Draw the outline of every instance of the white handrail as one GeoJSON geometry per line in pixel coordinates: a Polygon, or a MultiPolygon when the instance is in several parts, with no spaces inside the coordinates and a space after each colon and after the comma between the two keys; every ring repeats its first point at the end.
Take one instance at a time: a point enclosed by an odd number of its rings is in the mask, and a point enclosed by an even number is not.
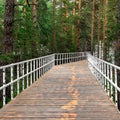
{"type": "Polygon", "coordinates": [[[55,62],[56,60],[55,64],[57,65],[64,64],[68,63],[75,62],[86,59],[86,52],[74,52],[70,53],[56,53],[55,56],[55,62]]]}
{"type": "MultiPolygon", "coordinates": [[[[0,100],[1,101],[3,102],[3,106],[5,105],[7,101],[6,102],[7,95],[6,97],[7,93],[6,95],[7,90],[6,89],[10,86],[9,90],[10,94],[11,101],[17,94],[18,94],[33,83],[34,82],[40,77],[54,66],[55,60],[55,54],[51,54],[46,56],[33,59],[20,62],[16,63],[8,64],[10,65],[1,66],[0,69],[1,74],[2,78],[1,77],[0,79],[2,79],[2,85],[0,86],[0,90],[2,94],[2,100],[0,100]]],[[[1,93],[0,95],[1,97],[1,93]]]]}
{"type": "Polygon", "coordinates": [[[75,62],[81,60],[86,59],[86,52],[77,52],[73,53],[58,53],[45,56],[33,59],[23,61],[3,66],[0,66],[0,70],[2,78],[0,78],[2,81],[2,85],[0,85],[0,100],[2,95],[2,100],[3,106],[6,105],[7,101],[6,102],[7,96],[6,91],[7,93],[7,88],[9,88],[10,96],[11,100],[22,91],[32,84],[33,83],[43,75],[55,65],[63,64],[66,63],[75,62]]]}
{"type": "Polygon", "coordinates": [[[87,54],[88,64],[89,62],[89,67],[91,71],[100,82],[104,88],[105,90],[108,94],[111,99],[116,105],[118,108],[118,92],[120,92],[120,87],[119,87],[117,82],[118,80],[118,74],[120,71],[120,67],[110,63],[98,58],[91,55],[92,54],[87,54]]]}

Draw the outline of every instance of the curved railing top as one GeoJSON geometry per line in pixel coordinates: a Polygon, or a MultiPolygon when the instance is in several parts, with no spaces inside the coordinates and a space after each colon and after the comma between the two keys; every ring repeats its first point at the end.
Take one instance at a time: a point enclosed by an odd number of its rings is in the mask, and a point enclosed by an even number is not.
{"type": "Polygon", "coordinates": [[[90,54],[88,54],[87,57],[89,65],[89,67],[97,79],[98,80],[99,80],[102,85],[104,89],[107,93],[113,102],[115,103],[119,110],[120,110],[120,104],[119,104],[120,102],[118,97],[120,97],[120,83],[119,85],[120,81],[119,83],[120,79],[120,67],[110,63],[98,58],[93,56],[90,54]]]}
{"type": "Polygon", "coordinates": [[[13,63],[8,65],[2,66],[0,68],[0,107],[4,106],[8,101],[7,101],[8,99],[11,100],[16,96],[22,91],[33,83],[49,70],[55,65],[63,64],[73,62],[79,61],[85,59],[86,59],[86,53],[84,52],[77,52],[73,53],[57,53],[41,57],[28,60],[22,61],[17,63],[13,63]],[[7,94],[8,92],[9,94],[9,95],[7,94]]]}

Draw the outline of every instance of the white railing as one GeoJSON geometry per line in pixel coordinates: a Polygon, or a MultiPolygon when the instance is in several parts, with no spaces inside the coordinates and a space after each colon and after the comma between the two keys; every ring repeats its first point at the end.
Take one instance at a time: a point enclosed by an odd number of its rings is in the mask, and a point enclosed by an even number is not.
{"type": "Polygon", "coordinates": [[[118,73],[120,73],[120,67],[119,67],[115,65],[110,63],[98,58],[93,56],[89,54],[87,55],[88,59],[89,67],[94,75],[96,76],[97,80],[101,81],[100,82],[104,88],[104,89],[108,94],[111,99],[116,105],[118,108],[118,103],[119,101],[118,96],[118,92],[120,92],[120,87],[118,85],[118,79],[120,76],[118,76],[118,73]]]}
{"type": "Polygon", "coordinates": [[[55,64],[57,65],[64,64],[68,63],[75,62],[86,59],[86,52],[75,52],[71,53],[56,53],[55,56],[55,64]]]}
{"type": "Polygon", "coordinates": [[[7,102],[11,100],[15,97],[22,91],[32,84],[33,83],[39,78],[43,75],[49,70],[56,64],[56,65],[63,64],[67,63],[74,62],[85,59],[86,57],[86,53],[82,52],[78,52],[76,53],[59,53],[53,54],[46,56],[29,60],[24,61],[7,65],[5,66],[1,66],[0,69],[0,107],[1,107],[7,104],[7,102]]]}
{"type": "Polygon", "coordinates": [[[55,55],[53,54],[51,55],[50,55],[38,58],[33,59],[20,62],[11,64],[5,66],[1,66],[0,69],[1,79],[0,77],[1,82],[0,87],[0,104],[3,104],[3,106],[7,103],[8,97],[11,100],[22,91],[33,83],[46,72],[51,69],[54,65],[55,61],[55,55]]]}

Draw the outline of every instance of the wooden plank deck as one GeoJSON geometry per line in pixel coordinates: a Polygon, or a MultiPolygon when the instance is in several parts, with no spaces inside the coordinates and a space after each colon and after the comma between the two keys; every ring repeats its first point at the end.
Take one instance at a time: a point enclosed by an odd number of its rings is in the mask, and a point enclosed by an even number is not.
{"type": "Polygon", "coordinates": [[[0,111],[0,120],[120,120],[120,114],[115,107],[99,84],[99,83],[91,73],[87,66],[87,61],[80,61],[82,62],[71,63],[63,65],[57,66],[56,66],[48,72],[41,78],[31,86],[19,95],[12,101],[3,108],[0,111]]]}

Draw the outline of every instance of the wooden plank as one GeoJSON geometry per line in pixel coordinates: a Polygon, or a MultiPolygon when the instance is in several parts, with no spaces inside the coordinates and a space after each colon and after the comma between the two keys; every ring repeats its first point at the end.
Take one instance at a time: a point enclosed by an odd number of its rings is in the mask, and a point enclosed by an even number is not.
{"type": "Polygon", "coordinates": [[[118,111],[111,101],[110,100],[102,88],[99,83],[91,73],[87,66],[87,61],[81,61],[79,62],[66,64],[64,65],[56,66],[37,81],[32,85],[20,94],[12,101],[3,108],[0,111],[0,119],[5,120],[44,120],[42,119],[49,120],[120,120],[120,115],[118,111]]]}

